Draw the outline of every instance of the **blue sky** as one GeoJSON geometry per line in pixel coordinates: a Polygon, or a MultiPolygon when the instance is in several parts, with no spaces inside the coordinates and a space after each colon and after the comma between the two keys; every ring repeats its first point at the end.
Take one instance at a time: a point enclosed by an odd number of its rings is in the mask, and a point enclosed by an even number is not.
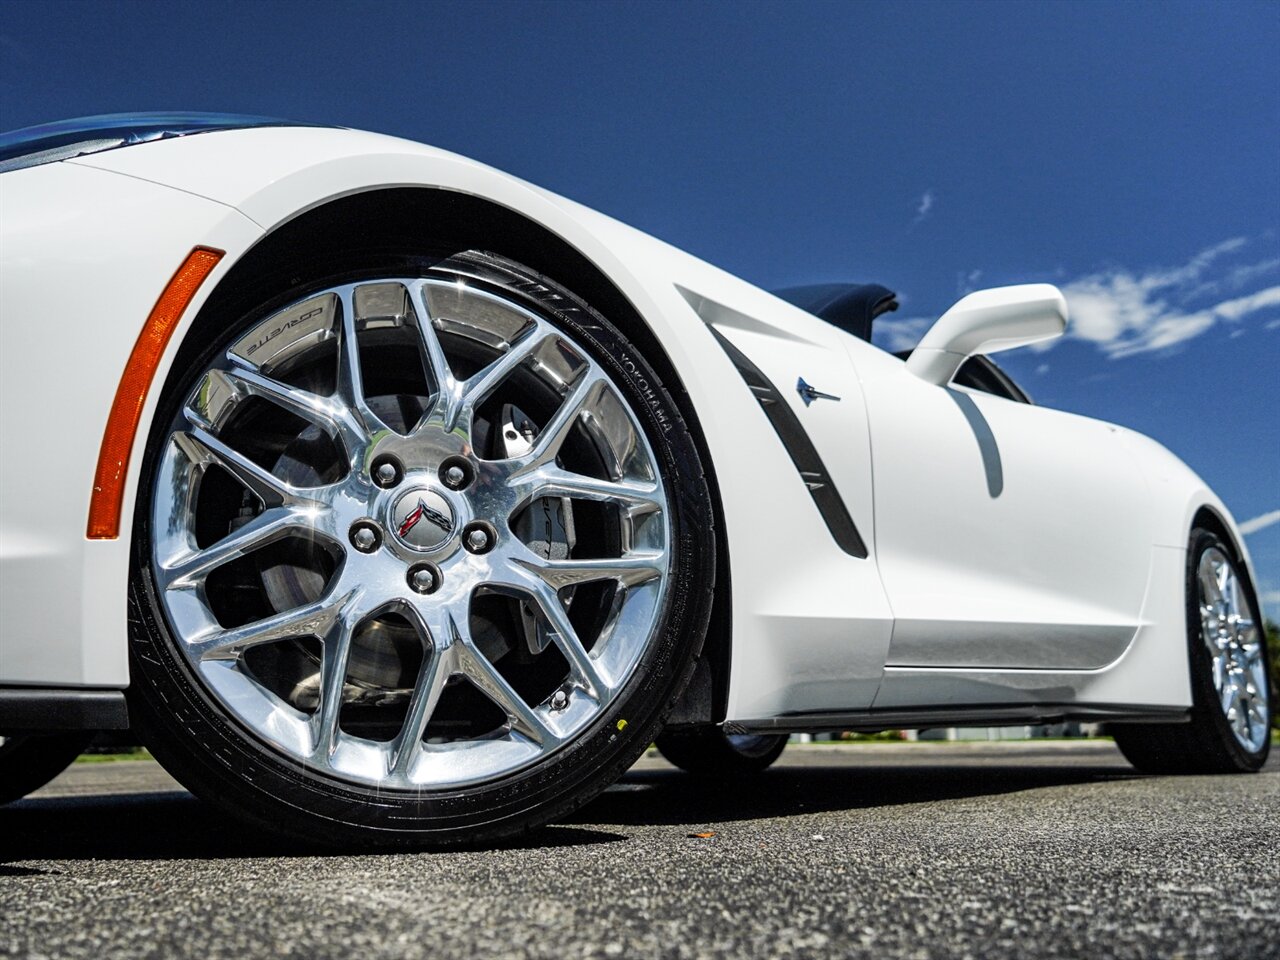
{"type": "Polygon", "coordinates": [[[898,290],[904,305],[883,337],[907,341],[965,291],[979,287],[1042,280],[1061,284],[1073,309],[1073,334],[1047,350],[1007,353],[1001,360],[1041,403],[1119,422],[1154,436],[1190,463],[1249,527],[1266,607],[1280,619],[1280,57],[1280,4],[1274,3],[589,3],[27,3],[8,3],[0,22],[0,127],[11,128],[62,117],[132,110],[215,110],[265,114],[366,128],[433,143],[496,165],[616,216],[765,287],[835,280],[878,281],[898,290]]]}

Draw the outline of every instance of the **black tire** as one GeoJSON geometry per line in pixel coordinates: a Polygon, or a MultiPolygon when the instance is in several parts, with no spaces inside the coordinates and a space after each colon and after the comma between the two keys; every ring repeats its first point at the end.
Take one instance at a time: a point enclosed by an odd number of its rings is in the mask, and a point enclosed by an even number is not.
{"type": "Polygon", "coordinates": [[[763,772],[776,761],[786,747],[789,738],[786,734],[770,735],[729,735],[720,727],[702,727],[691,730],[663,733],[656,741],[657,750],[672,764],[689,773],[702,778],[714,779],[747,777],[763,772]]]}
{"type": "Polygon", "coordinates": [[[503,257],[475,251],[433,255],[418,250],[359,250],[300,258],[248,283],[243,277],[214,294],[193,329],[219,332],[183,346],[162,396],[146,452],[136,515],[130,597],[131,655],[131,715],[145,744],[166,769],[195,794],[234,813],[306,841],[341,846],[437,847],[490,844],[529,831],[580,807],[624,773],[652,741],[689,680],[706,635],[714,586],[715,556],[713,512],[703,465],[678,407],[639,348],[619,328],[563,286],[503,257]],[[166,431],[208,360],[274,309],[332,285],[375,276],[423,276],[432,267],[456,270],[503,288],[531,303],[599,362],[631,405],[656,456],[669,499],[671,565],[667,589],[648,647],[623,689],[588,728],[536,763],[494,781],[436,791],[391,791],[323,776],[261,740],[230,715],[195,676],[175,645],[150,565],[150,506],[157,462],[166,431]]]}
{"type": "Polygon", "coordinates": [[[48,783],[60,774],[77,758],[87,745],[90,738],[82,733],[62,733],[58,734],[15,734],[6,737],[0,747],[0,805],[20,799],[48,783]]]}
{"type": "MultiPolygon", "coordinates": [[[[1219,549],[1234,565],[1247,603],[1261,637],[1265,674],[1269,679],[1271,662],[1255,593],[1244,572],[1236,550],[1213,531],[1197,528],[1191,533],[1186,574],[1186,625],[1193,702],[1189,722],[1176,724],[1116,724],[1112,730],[1117,746],[1134,767],[1144,772],[1159,774],[1215,774],[1257,772],[1266,762],[1270,749],[1269,735],[1263,739],[1260,749],[1250,750],[1234,735],[1218,700],[1212,674],[1212,659],[1202,638],[1197,571],[1201,559],[1208,550],[1219,549]]],[[[1275,695],[1272,691],[1268,702],[1273,705],[1275,695]]]]}

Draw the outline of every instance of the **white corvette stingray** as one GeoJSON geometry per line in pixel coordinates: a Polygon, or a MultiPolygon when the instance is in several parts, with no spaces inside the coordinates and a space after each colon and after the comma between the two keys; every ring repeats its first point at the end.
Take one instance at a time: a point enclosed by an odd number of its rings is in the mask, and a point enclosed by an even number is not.
{"type": "Polygon", "coordinates": [[[1228,511],[1200,479],[1161,446],[1124,428],[1036,406],[984,355],[1061,335],[1068,311],[1056,288],[1040,284],[979,291],[955,304],[905,359],[871,345],[870,326],[894,296],[876,285],[801,288],[772,295],[574,202],[457,155],[382,135],[243,117],[133,115],[57,123],[0,137],[0,800],[24,795],[68,763],[90,730],[130,728],[192,792],[286,831],[327,841],[427,845],[494,841],[566,814],[618,778],[653,739],[676,764],[701,775],[747,774],[770,764],[791,732],[1102,720],[1136,767],[1161,772],[1256,771],[1269,751],[1268,658],[1244,543],[1228,511]]]}

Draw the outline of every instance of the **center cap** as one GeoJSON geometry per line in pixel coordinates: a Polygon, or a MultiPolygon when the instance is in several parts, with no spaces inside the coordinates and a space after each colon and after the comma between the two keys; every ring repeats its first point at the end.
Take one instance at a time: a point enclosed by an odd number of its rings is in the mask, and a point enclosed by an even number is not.
{"type": "Polygon", "coordinates": [[[437,492],[428,488],[415,488],[404,493],[393,502],[389,525],[397,540],[413,550],[427,552],[438,549],[454,534],[455,520],[453,509],[447,500],[437,492]]]}

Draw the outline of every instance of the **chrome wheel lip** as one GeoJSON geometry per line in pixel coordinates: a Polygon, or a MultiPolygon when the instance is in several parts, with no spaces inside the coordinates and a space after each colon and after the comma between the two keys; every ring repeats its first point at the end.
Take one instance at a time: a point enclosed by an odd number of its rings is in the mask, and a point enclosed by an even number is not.
{"type": "Polygon", "coordinates": [[[613,706],[652,641],[663,607],[672,560],[670,510],[657,458],[632,407],[599,365],[573,338],[528,304],[456,276],[371,279],[332,287],[297,301],[257,323],[203,375],[165,445],[152,500],[152,565],[165,614],[181,655],[220,705],[260,738],[307,768],[364,786],[415,791],[470,785],[513,774],[580,736],[613,706]],[[311,717],[264,689],[242,666],[242,651],[273,637],[313,635],[322,643],[320,683],[340,686],[356,625],[386,610],[400,614],[417,628],[428,648],[400,736],[388,743],[352,737],[338,726],[341,697],[324,699],[311,717]],[[345,344],[355,341],[361,288],[399,284],[406,292],[406,321],[417,329],[437,393],[427,414],[406,436],[386,428],[363,396],[358,355],[345,344]],[[292,532],[322,540],[341,553],[341,563],[322,598],[232,630],[220,627],[203,593],[211,570],[292,532]],[[208,397],[222,389],[240,400],[260,397],[322,428],[340,445],[350,468],[345,478],[322,487],[296,488],[235,457],[217,437],[218,414],[208,397]],[[550,339],[572,351],[584,364],[573,381],[564,384],[564,401],[528,454],[503,460],[474,460],[470,432],[473,411],[494,387],[550,339]],[[469,607],[477,590],[504,593],[537,605],[571,669],[561,696],[535,706],[526,705],[486,658],[470,636],[469,607]],[[511,532],[510,521],[524,506],[545,495],[617,502],[630,517],[656,513],[645,544],[631,544],[618,559],[553,561],[535,554],[511,532]],[[236,351],[246,342],[260,348],[275,337],[276,319],[328,297],[333,313],[332,338],[338,340],[338,390],[328,398],[285,386],[236,351]],[[429,308],[429,291],[442,287],[524,318],[530,326],[492,362],[465,381],[453,377],[429,308]],[[557,445],[606,392],[626,418],[644,476],[606,480],[570,473],[556,465],[557,445]],[[191,526],[199,473],[216,462],[258,495],[266,508],[243,528],[199,550],[191,526]],[[509,715],[505,730],[486,739],[427,745],[420,737],[447,682],[454,675],[466,677],[509,715]],[[617,580],[624,595],[589,654],[555,596],[563,587],[603,579],[617,580]],[[423,549],[390,528],[400,500],[417,489],[439,498],[452,509],[452,535],[423,549]],[[504,534],[482,555],[463,549],[458,533],[472,521],[485,521],[504,534]],[[462,492],[448,489],[436,474],[443,460],[462,457],[473,464],[476,474],[462,492]],[[383,525],[381,547],[365,554],[352,548],[347,534],[352,524],[370,520],[383,525]],[[426,596],[406,583],[409,566],[431,562],[444,584],[426,596]],[[406,465],[402,480],[387,490],[374,483],[368,466],[389,456],[406,465]]]}
{"type": "Polygon", "coordinates": [[[1211,545],[1200,555],[1196,571],[1201,639],[1209,654],[1212,680],[1218,704],[1235,739],[1244,749],[1255,754],[1263,750],[1270,736],[1271,709],[1270,692],[1263,645],[1265,641],[1243,585],[1232,561],[1220,548],[1211,545]]]}

